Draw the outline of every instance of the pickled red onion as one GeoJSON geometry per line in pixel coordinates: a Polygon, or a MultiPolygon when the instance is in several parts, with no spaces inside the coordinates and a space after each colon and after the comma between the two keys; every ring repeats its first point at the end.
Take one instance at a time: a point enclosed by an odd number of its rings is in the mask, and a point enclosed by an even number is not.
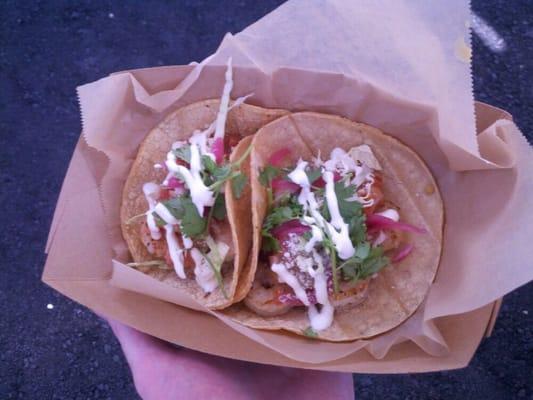
{"type": "Polygon", "coordinates": [[[166,186],[171,189],[175,189],[179,188],[180,189],[185,187],[185,186],[184,182],[180,180],[175,177],[170,177],[166,186]]]}
{"type": "Polygon", "coordinates": [[[215,156],[215,160],[217,164],[221,164],[223,160],[224,156],[224,139],[222,138],[217,138],[219,137],[215,138],[213,143],[212,146],[212,151],[215,156]]]}
{"type": "Polygon", "coordinates": [[[272,235],[279,240],[282,240],[288,238],[289,234],[301,235],[311,230],[309,226],[304,225],[297,219],[293,219],[288,221],[287,221],[272,229],[271,232],[272,235]]]}
{"type": "Polygon", "coordinates": [[[269,164],[275,167],[280,167],[282,163],[283,160],[291,154],[291,151],[287,148],[281,148],[273,153],[270,157],[268,161],[269,164]]]}
{"type": "Polygon", "coordinates": [[[274,178],[271,183],[271,185],[275,195],[277,195],[283,193],[292,193],[290,194],[297,192],[300,188],[300,186],[294,183],[284,179],[280,178],[274,178]]]}
{"type": "MultiPolygon", "coordinates": [[[[311,181],[312,186],[319,188],[324,188],[326,183],[322,177],[323,176],[319,176],[317,179],[312,182],[311,181]]],[[[342,175],[339,172],[335,171],[334,172],[334,182],[340,181],[342,179],[342,175]]]]}
{"type": "Polygon", "coordinates": [[[378,230],[388,229],[393,230],[410,232],[422,234],[427,232],[424,228],[420,228],[410,224],[401,222],[397,222],[392,219],[376,214],[372,214],[366,217],[366,224],[369,231],[378,230]]]}
{"type": "Polygon", "coordinates": [[[399,262],[405,258],[411,253],[414,248],[415,247],[411,244],[406,244],[398,250],[392,258],[390,262],[395,263],[399,262]]]}

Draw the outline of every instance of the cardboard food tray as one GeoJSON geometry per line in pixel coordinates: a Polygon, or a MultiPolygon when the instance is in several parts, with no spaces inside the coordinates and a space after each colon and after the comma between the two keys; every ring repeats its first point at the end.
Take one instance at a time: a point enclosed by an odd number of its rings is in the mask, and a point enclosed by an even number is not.
{"type": "MultiPolygon", "coordinates": [[[[393,346],[384,358],[376,359],[367,352],[360,351],[334,361],[322,363],[307,363],[288,358],[278,352],[261,345],[240,334],[212,316],[185,308],[135,291],[143,289],[132,287],[128,291],[111,285],[113,275],[112,250],[108,241],[101,239],[107,237],[108,229],[102,204],[99,182],[104,174],[107,160],[102,154],[88,146],[84,139],[80,137],[68,169],[53,220],[47,245],[48,258],[43,275],[43,281],[65,295],[99,313],[113,318],[149,334],[191,349],[230,358],[284,366],[353,372],[393,373],[404,372],[419,372],[458,368],[466,366],[483,336],[490,334],[501,299],[470,312],[440,318],[435,322],[449,347],[449,353],[440,357],[429,355],[411,342],[404,342],[393,346]],[[94,210],[89,214],[78,210],[94,210]]],[[[481,103],[476,103],[477,111],[482,126],[488,126],[498,119],[511,117],[503,111],[481,103]]],[[[163,298],[172,288],[162,285],[157,296],[163,298]]],[[[128,274],[127,270],[120,269],[118,274],[128,274]]]]}
{"type": "Polygon", "coordinates": [[[79,88],[84,133],[76,147],[59,197],[46,248],[48,255],[42,280],[67,296],[101,314],[178,345],[225,357],[284,366],[353,372],[391,373],[431,371],[466,367],[483,337],[492,331],[503,295],[532,279],[532,270],[522,262],[533,258],[530,242],[533,214],[528,201],[533,195],[533,156],[530,146],[505,111],[472,100],[468,23],[470,12],[467,1],[457,0],[429,5],[425,0],[360,2],[291,0],[237,35],[227,34],[216,53],[198,64],[120,72],[79,88]],[[230,56],[236,65],[233,98],[254,92],[250,102],[259,106],[325,112],[373,125],[396,137],[414,149],[430,167],[442,191],[447,219],[443,255],[439,271],[424,304],[405,323],[379,336],[350,343],[326,343],[279,332],[256,331],[236,324],[222,315],[208,311],[175,290],[123,265],[129,255],[120,233],[118,215],[122,185],[143,136],[172,110],[198,100],[219,97],[224,80],[224,65],[230,56]]]}

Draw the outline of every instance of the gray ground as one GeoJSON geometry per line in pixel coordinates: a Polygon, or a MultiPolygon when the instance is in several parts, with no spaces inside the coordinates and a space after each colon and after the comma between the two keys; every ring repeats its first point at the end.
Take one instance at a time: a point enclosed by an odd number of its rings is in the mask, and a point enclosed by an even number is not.
{"type": "MultiPolygon", "coordinates": [[[[0,399],[76,399],[137,398],[131,377],[118,345],[107,326],[90,312],[43,285],[40,277],[45,258],[43,249],[57,196],[72,151],[80,131],[75,87],[118,70],[169,64],[182,64],[202,59],[213,51],[226,31],[237,32],[275,7],[280,1],[198,1],[162,2],[62,1],[20,2],[3,0],[0,4],[0,197],[3,233],[0,245],[0,399]],[[56,305],[52,311],[46,308],[48,302],[56,305]]],[[[459,371],[418,375],[384,376],[358,375],[354,377],[357,398],[447,399],[464,398],[476,399],[533,398],[533,376],[532,283],[506,296],[493,336],[484,341],[469,367],[459,371]]],[[[531,110],[532,97],[533,1],[473,0],[473,9],[497,29],[509,46],[504,54],[494,54],[474,38],[474,85],[477,99],[508,109],[524,132],[531,132],[533,121],[531,110]]]]}

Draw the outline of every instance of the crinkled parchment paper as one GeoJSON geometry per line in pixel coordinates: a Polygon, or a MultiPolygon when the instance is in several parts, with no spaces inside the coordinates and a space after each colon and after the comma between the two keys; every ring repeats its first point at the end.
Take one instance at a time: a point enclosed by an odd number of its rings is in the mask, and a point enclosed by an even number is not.
{"type": "Polygon", "coordinates": [[[458,337],[459,324],[484,323],[479,315],[490,315],[493,301],[532,279],[533,247],[526,242],[533,234],[533,211],[527,200],[533,198],[533,156],[530,146],[507,115],[486,106],[478,105],[477,134],[469,61],[457,48],[469,44],[469,9],[467,1],[430,2],[422,1],[327,1],[291,0],[235,36],[227,34],[216,53],[199,64],[121,72],[79,88],[84,137],[74,155],[55,214],[47,248],[49,255],[43,279],[64,293],[101,312],[122,316],[122,320],[140,329],[172,341],[217,354],[278,364],[355,371],[383,371],[429,370],[464,365],[482,336],[458,337]],[[436,178],[444,199],[446,220],[443,254],[438,274],[424,304],[404,324],[376,338],[348,343],[322,343],[282,333],[251,330],[201,306],[169,287],[125,266],[129,256],[120,232],[119,211],[122,186],[138,146],[148,131],[175,108],[202,99],[219,97],[224,81],[224,65],[229,56],[233,57],[235,82],[232,97],[254,92],[249,102],[261,106],[332,113],[375,126],[409,144],[426,161],[436,178]],[[452,361],[428,362],[423,353],[447,359],[450,354],[463,354],[452,361]],[[376,369],[360,349],[383,361],[384,369],[376,369]],[[88,204],[84,216],[76,218],[79,203],[88,204]],[[81,232],[86,232],[83,242],[70,240],[81,232]],[[215,317],[178,307],[168,302],[211,314],[215,317]],[[177,321],[180,325],[163,328],[165,321],[177,321]],[[248,350],[250,357],[242,355],[237,345],[248,350]],[[148,294],[139,301],[136,293],[148,294]],[[470,312],[470,318],[457,315],[470,312]],[[266,356],[262,347],[272,350],[266,356]]]}

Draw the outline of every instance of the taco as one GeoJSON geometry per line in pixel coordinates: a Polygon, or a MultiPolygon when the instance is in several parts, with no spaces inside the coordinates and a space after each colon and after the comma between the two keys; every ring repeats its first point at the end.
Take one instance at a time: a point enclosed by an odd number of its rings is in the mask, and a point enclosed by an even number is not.
{"type": "Polygon", "coordinates": [[[245,97],[230,102],[232,79],[230,66],[226,73],[226,82],[221,100],[207,100],[188,105],[175,111],[149,133],[140,147],[124,187],[121,211],[122,232],[134,261],[128,265],[186,292],[208,308],[217,309],[229,306],[233,301],[239,275],[246,260],[251,243],[251,221],[249,175],[249,153],[251,149],[251,136],[262,126],[285,114],[283,110],[271,110],[244,104],[245,97]]]}
{"type": "Polygon", "coordinates": [[[436,273],[442,249],[443,205],[434,177],[416,153],[396,139],[372,127],[335,116],[305,112],[285,116],[265,126],[255,135],[251,160],[251,174],[253,217],[253,245],[249,260],[248,274],[241,277],[241,285],[250,289],[243,302],[224,311],[227,315],[250,327],[271,330],[285,330],[330,341],[345,341],[371,337],[392,329],[410,316],[423,301],[436,273]]]}

